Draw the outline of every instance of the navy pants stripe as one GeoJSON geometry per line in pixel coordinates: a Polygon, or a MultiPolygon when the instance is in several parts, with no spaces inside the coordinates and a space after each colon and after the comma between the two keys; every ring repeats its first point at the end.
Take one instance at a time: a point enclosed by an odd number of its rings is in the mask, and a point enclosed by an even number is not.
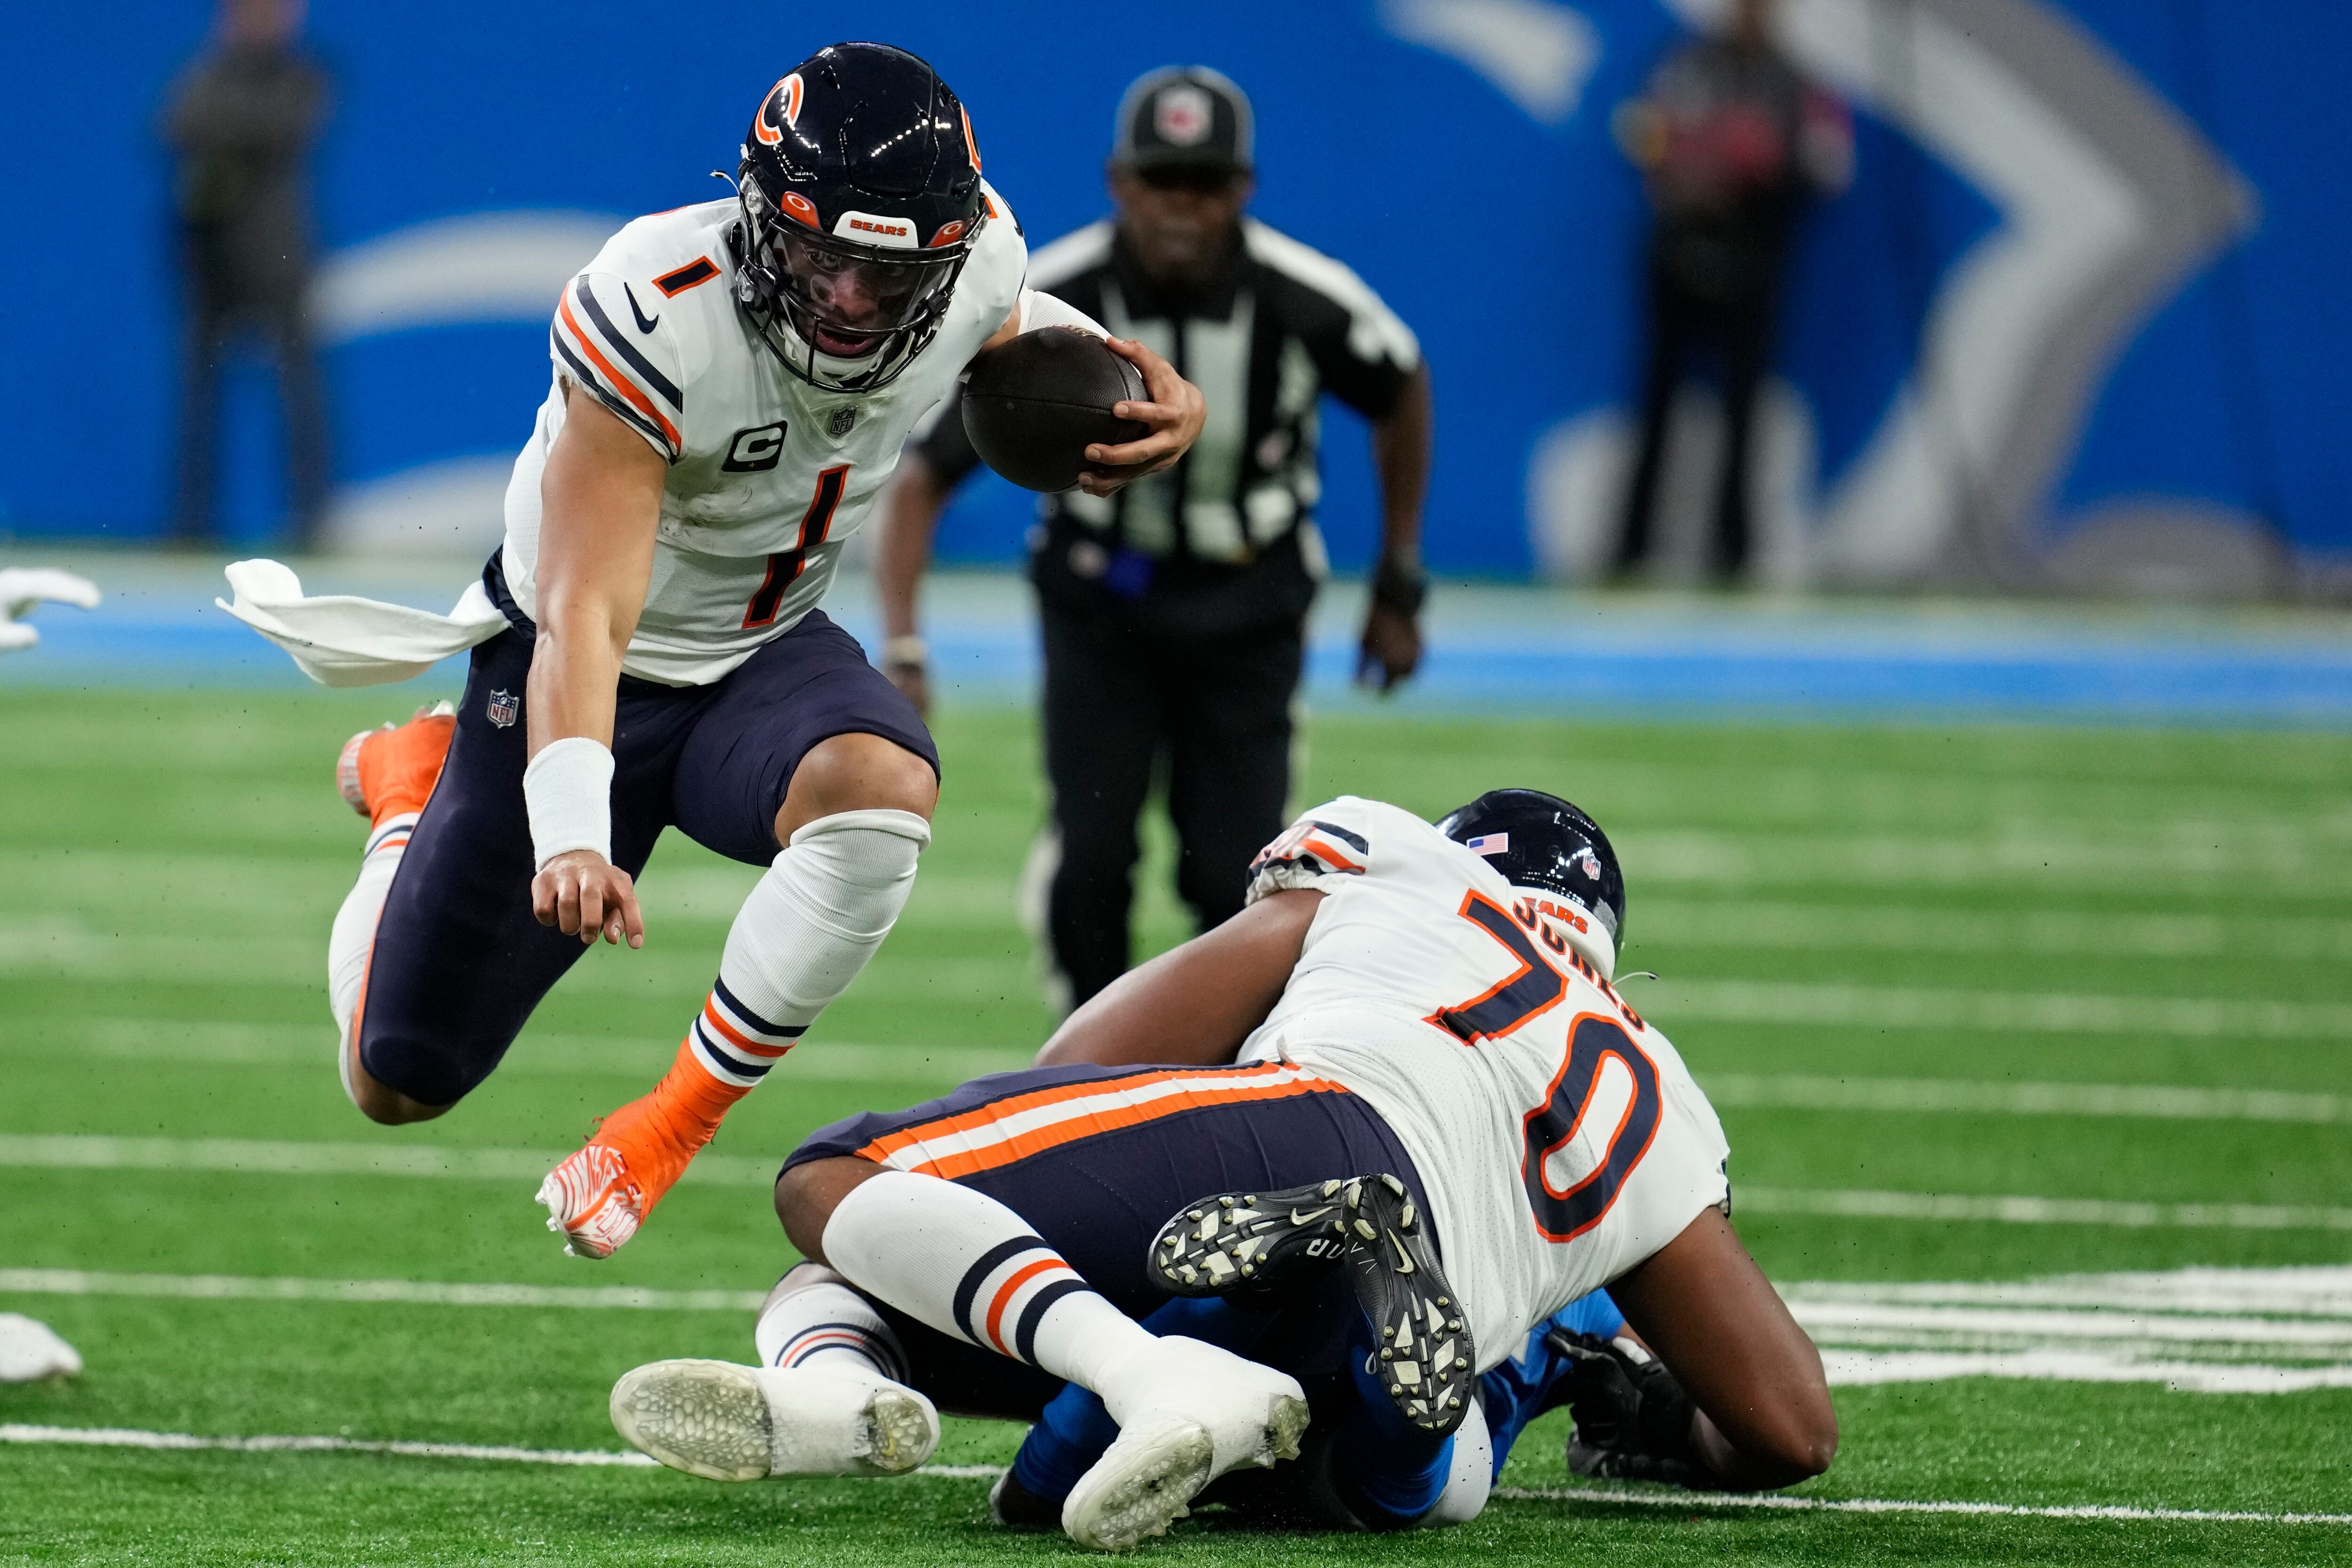
{"type": "MultiPolygon", "coordinates": [[[[1330,1178],[1386,1172],[1404,1181],[1427,1214],[1417,1171],[1386,1124],[1357,1095],[1342,1092],[1231,1101],[1095,1134],[955,1180],[1012,1208],[1119,1311],[1140,1321],[1168,1303],[1149,1264],[1150,1243],[1171,1216],[1203,1197],[1227,1191],[1265,1192],[1330,1178]]],[[[909,1354],[910,1382],[947,1410],[1033,1421],[1063,1385],[1048,1374],[955,1339],[884,1306],[883,1312],[909,1354]]],[[[905,1112],[863,1113],[818,1130],[790,1155],[785,1170],[814,1160],[854,1155],[878,1138],[1044,1090],[1137,1076],[1135,1068],[1054,1067],[987,1076],[905,1112]]],[[[1348,1333],[1360,1315],[1347,1280],[1335,1270],[1321,1287],[1271,1305],[1251,1357],[1303,1378],[1339,1371],[1348,1333]]]]}

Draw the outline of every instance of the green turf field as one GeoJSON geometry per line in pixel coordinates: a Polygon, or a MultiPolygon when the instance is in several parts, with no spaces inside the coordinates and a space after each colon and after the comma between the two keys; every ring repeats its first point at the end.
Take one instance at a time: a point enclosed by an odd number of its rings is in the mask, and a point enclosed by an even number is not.
{"type": "MultiPolygon", "coordinates": [[[[1804,1499],[2250,1513],[2233,1520],[1735,1507],[1567,1490],[1556,1416],[1524,1439],[1500,1497],[1475,1525],[1416,1537],[1300,1540],[1245,1532],[1208,1511],[1146,1554],[1194,1562],[1983,1562],[2352,1560],[2352,1524],[2273,1517],[2352,1513],[2352,1390],[2174,1392],[2336,1377],[2352,1364],[2352,1276],[2261,1271],[2352,1263],[2352,739],[2291,735],[1404,720],[1349,715],[1314,725],[1305,800],[1349,789],[1433,812],[1499,782],[1540,783],[1588,804],[1618,841],[1631,890],[1630,995],[1677,1042],[1725,1114],[1741,1233],[1842,1366],[1913,1358],[1914,1379],[1840,1387],[1843,1452],[1804,1499]],[[1995,1358],[2095,1381],[1975,1375],[1995,1358]]],[[[789,1258],[766,1207],[766,1172],[806,1128],[1023,1060],[1047,1029],[1013,889],[1039,810],[1030,723],[1010,711],[950,711],[939,726],[950,772],[937,836],[904,922],[862,981],[729,1126],[640,1238],[604,1266],[562,1258],[530,1200],[537,1171],[662,1070],[704,988],[749,870],[669,840],[647,873],[646,950],[596,952],[551,999],[498,1076],[446,1120],[400,1132],[364,1124],[338,1090],[322,984],[323,939],[362,837],[328,779],[336,745],[407,694],[0,692],[0,1307],[48,1320],[89,1359],[77,1382],[0,1390],[5,1436],[44,1427],[614,1451],[604,1395],[621,1371],[658,1355],[750,1356],[745,1292],[761,1291],[789,1258]],[[565,1291],[643,1287],[635,1307],[565,1291]]],[[[367,1453],[149,1450],[0,1442],[0,1558],[33,1562],[964,1563],[1066,1553],[1066,1542],[997,1533],[973,1474],[723,1488],[660,1470],[367,1453]]],[[[938,1465],[1001,1464],[1015,1429],[956,1424],[938,1465]]],[[[1142,935],[1156,948],[1183,934],[1155,874],[1142,935]]]]}

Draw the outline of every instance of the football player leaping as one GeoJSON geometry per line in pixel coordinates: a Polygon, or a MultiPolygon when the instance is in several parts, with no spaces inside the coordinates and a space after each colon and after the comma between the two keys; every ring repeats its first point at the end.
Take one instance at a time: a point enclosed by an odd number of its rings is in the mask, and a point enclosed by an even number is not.
{"type": "Polygon", "coordinates": [[[1605,835],[1574,806],[1532,790],[1493,791],[1432,825],[1393,807],[1346,797],[1313,810],[1258,858],[1244,913],[1119,980],[1070,1019],[1034,1070],[982,1079],[905,1113],[860,1115],[813,1134],[786,1162],[776,1206],[804,1262],[779,1282],[758,1322],[759,1368],[701,1360],[656,1363],[624,1376],[612,1398],[622,1434],[665,1462],[721,1479],[790,1473],[898,1473],[921,1463],[937,1439],[936,1406],[1039,1420],[995,1502],[1007,1521],[1048,1514],[1084,1544],[1118,1549],[1160,1531],[1218,1475],[1297,1455],[1311,1409],[1315,1427],[1289,1494],[1318,1520],[1385,1526],[1474,1515],[1494,1470],[1475,1455],[1490,1435],[1496,1455],[1547,1405],[1580,1396],[1580,1470],[1747,1488],[1787,1485],[1827,1468],[1837,1435],[1819,1355],[1730,1229],[1722,1129],[1675,1050],[1612,987],[1623,883],[1605,835]],[[1616,1309],[1641,1337],[1614,1344],[1616,1309]]]}
{"type": "MultiPolygon", "coordinates": [[[[887,480],[908,432],[980,350],[1045,324],[1102,329],[1061,302],[1024,289],[1025,247],[1012,212],[983,179],[969,115],[927,63],[892,47],[852,42],[823,49],[789,71],[761,100],[743,144],[736,195],[633,221],[562,292],[551,326],[552,386],[507,494],[507,538],[469,599],[479,628],[349,601],[297,600],[255,618],[342,683],[414,672],[418,623],[447,624],[476,644],[463,702],[352,739],[338,767],[344,795],[373,824],[357,884],[333,925],[329,969],[347,1092],[371,1119],[400,1124],[440,1115],[491,1072],[541,998],[593,941],[643,943],[635,880],[665,827],[767,871],[735,920],[710,993],[659,1086],[611,1115],[540,1191],[572,1252],[603,1258],[629,1239],[719,1123],[864,967],[907,899],[937,794],[938,753],[915,710],[817,607],[843,545],[887,480]]],[[[1113,343],[1141,369],[1151,401],[1118,408],[1150,428],[1142,441],[1088,450],[1095,494],[1176,460],[1202,426],[1201,394],[1146,349],[1113,343]]]]}

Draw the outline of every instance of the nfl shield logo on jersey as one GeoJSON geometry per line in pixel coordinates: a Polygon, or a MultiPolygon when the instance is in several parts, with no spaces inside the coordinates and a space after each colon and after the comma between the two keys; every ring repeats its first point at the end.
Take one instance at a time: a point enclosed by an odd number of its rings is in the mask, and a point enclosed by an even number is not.
{"type": "Polygon", "coordinates": [[[511,727],[519,717],[520,705],[519,698],[513,694],[503,689],[491,691],[487,700],[486,716],[493,726],[503,728],[511,727]]]}
{"type": "Polygon", "coordinates": [[[830,416],[828,429],[831,436],[837,439],[847,435],[853,428],[856,417],[855,408],[848,406],[842,406],[834,410],[830,416]]]}

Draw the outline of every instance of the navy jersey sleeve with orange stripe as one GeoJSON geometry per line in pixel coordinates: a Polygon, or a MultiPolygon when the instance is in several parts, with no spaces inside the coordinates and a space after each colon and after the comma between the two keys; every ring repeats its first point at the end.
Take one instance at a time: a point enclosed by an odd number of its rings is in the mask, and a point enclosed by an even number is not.
{"type": "Polygon", "coordinates": [[[1345,884],[1344,879],[1363,876],[1370,868],[1375,849],[1374,833],[1376,813],[1372,802],[1345,795],[1309,810],[1261,852],[1252,864],[1248,900],[1253,903],[1273,892],[1302,888],[1328,892],[1345,884]]]}
{"type": "Polygon", "coordinates": [[[683,427],[688,370],[669,320],[677,312],[665,310],[649,285],[639,285],[610,273],[589,271],[577,276],[562,289],[551,329],[551,350],[558,373],[567,381],[588,389],[614,413],[672,464],[684,453],[683,427]]]}

